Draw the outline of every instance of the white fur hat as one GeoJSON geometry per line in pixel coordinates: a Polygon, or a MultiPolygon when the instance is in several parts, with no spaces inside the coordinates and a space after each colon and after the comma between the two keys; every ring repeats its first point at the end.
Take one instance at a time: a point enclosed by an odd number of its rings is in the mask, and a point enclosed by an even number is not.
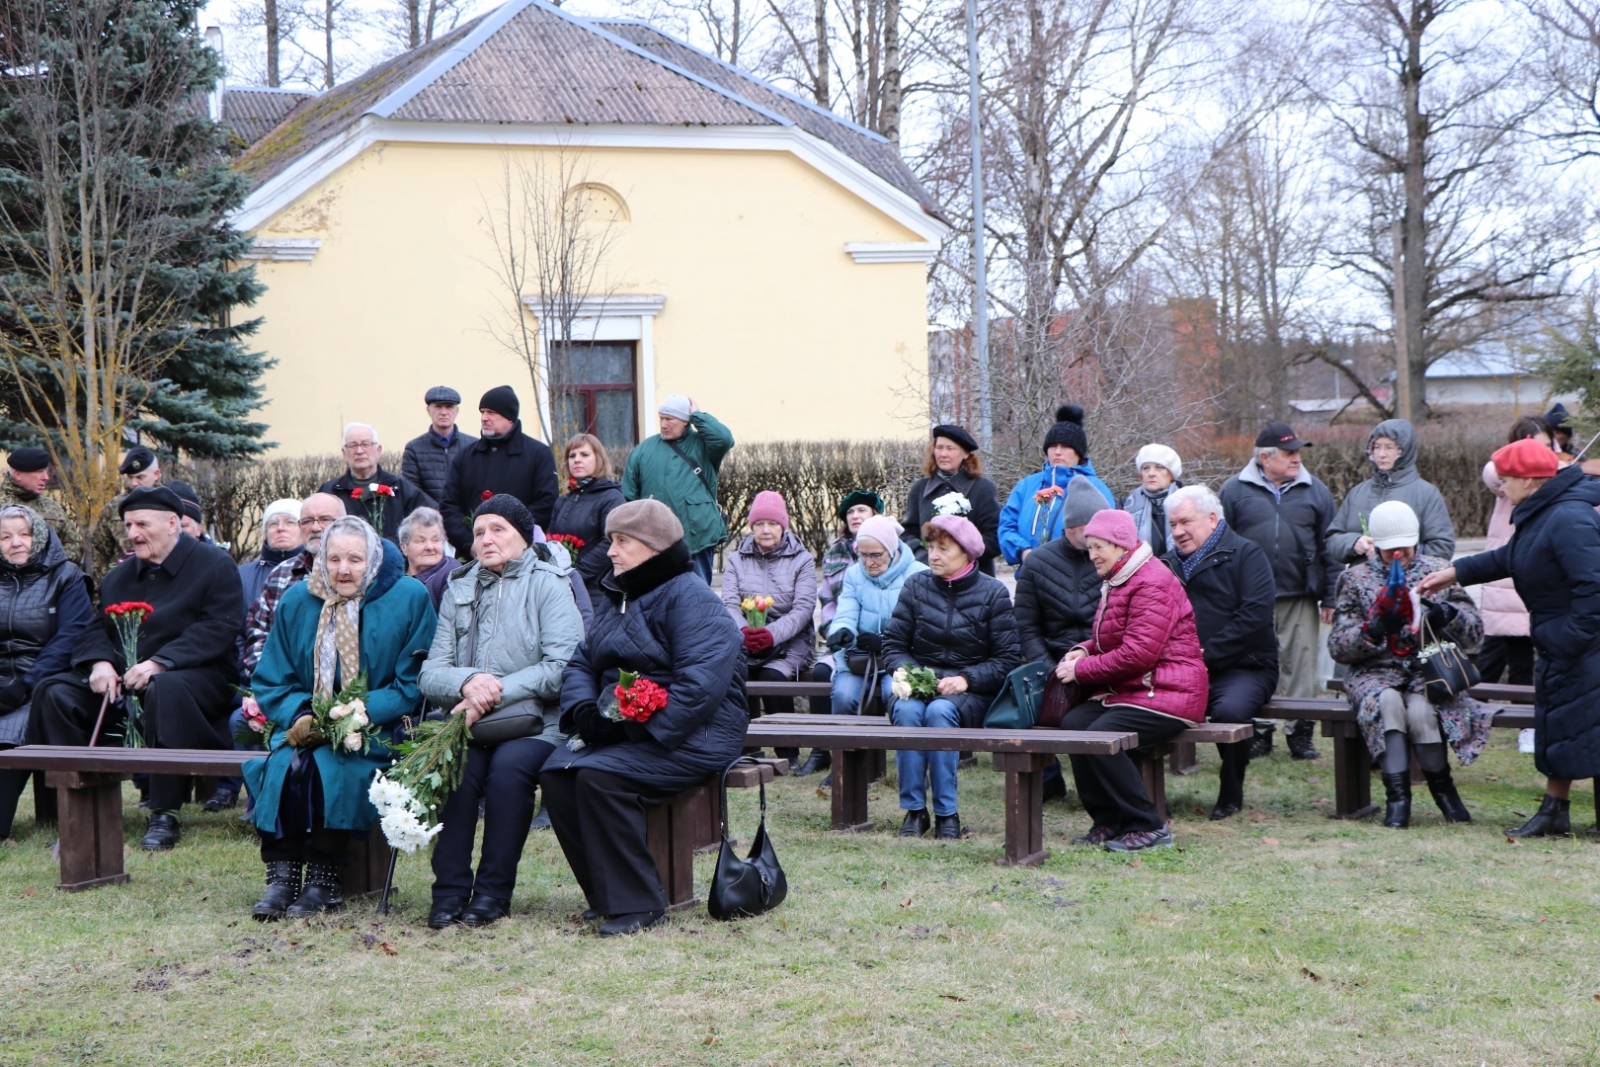
{"type": "Polygon", "coordinates": [[[1402,501],[1392,500],[1378,504],[1369,515],[1367,525],[1368,533],[1377,549],[1390,549],[1416,546],[1419,542],[1420,526],[1418,518],[1414,510],[1402,501]]]}
{"type": "Polygon", "coordinates": [[[1175,479],[1182,477],[1182,462],[1177,452],[1168,446],[1152,442],[1142,447],[1137,454],[1135,462],[1136,471],[1141,469],[1147,463],[1154,463],[1167,469],[1175,479]]]}
{"type": "Polygon", "coordinates": [[[290,498],[281,498],[270,503],[264,511],[262,521],[264,528],[275,515],[284,514],[297,521],[299,521],[302,501],[290,498]]]}

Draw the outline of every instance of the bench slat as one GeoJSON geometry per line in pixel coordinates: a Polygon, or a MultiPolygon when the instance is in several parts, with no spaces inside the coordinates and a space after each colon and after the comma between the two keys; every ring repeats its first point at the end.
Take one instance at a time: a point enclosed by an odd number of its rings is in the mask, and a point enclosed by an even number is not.
{"type": "Polygon", "coordinates": [[[26,745],[0,752],[0,768],[130,775],[138,773],[173,774],[204,776],[235,776],[244,762],[261,757],[264,753],[232,750],[206,750],[26,745]]]}
{"type": "MultiPolygon", "coordinates": [[[[800,713],[780,713],[761,717],[757,723],[803,728],[817,726],[827,728],[833,727],[858,729],[889,726],[888,720],[882,716],[859,716],[855,715],[819,716],[800,713]]],[[[1177,742],[1190,743],[1228,743],[1248,740],[1253,734],[1253,724],[1214,723],[1207,722],[1194,725],[1172,739],[1177,742]]],[[[975,730],[962,732],[963,741],[969,734],[993,734],[1001,731],[975,730]]],[[[1050,728],[1035,727],[1036,731],[1050,728]]],[[[963,746],[963,750],[973,750],[963,746]]]]}
{"type": "Polygon", "coordinates": [[[771,722],[769,717],[752,721],[746,738],[749,745],[783,747],[809,747],[836,750],[870,749],[874,748],[928,751],[1028,752],[1109,755],[1137,746],[1137,733],[997,730],[876,726],[805,725],[771,722]]]}

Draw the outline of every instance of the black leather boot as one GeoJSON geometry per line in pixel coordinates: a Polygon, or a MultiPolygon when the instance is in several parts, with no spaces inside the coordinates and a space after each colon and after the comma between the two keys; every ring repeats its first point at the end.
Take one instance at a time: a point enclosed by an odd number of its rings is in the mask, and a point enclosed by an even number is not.
{"type": "Polygon", "coordinates": [[[962,829],[959,814],[953,814],[949,816],[936,816],[935,840],[959,840],[962,836],[962,829]]]}
{"type": "Polygon", "coordinates": [[[1383,825],[1392,828],[1407,828],[1409,824],[1411,801],[1410,774],[1408,770],[1394,774],[1384,773],[1381,778],[1386,791],[1386,808],[1383,825]]]}
{"type": "Polygon", "coordinates": [[[792,772],[796,776],[805,776],[831,768],[831,753],[824,749],[813,749],[804,764],[792,772]]]}
{"type": "Polygon", "coordinates": [[[428,926],[432,929],[445,929],[459,922],[469,899],[461,896],[450,896],[433,900],[427,921],[428,926]]]}
{"type": "Polygon", "coordinates": [[[274,921],[283,918],[287,909],[301,894],[303,865],[296,861],[273,861],[266,863],[266,890],[262,898],[252,908],[252,917],[257,921],[263,922],[274,921]]]}
{"type": "Polygon", "coordinates": [[[343,909],[341,870],[338,866],[313,862],[306,865],[305,885],[298,898],[286,909],[285,916],[289,918],[306,918],[343,909]]]}
{"type": "Polygon", "coordinates": [[[141,840],[139,848],[146,851],[156,851],[171,850],[178,843],[181,833],[179,821],[175,813],[167,812],[155,812],[150,815],[147,825],[147,832],[141,840]]]}
{"type": "Polygon", "coordinates": [[[1431,795],[1448,823],[1468,823],[1472,821],[1470,814],[1460,797],[1454,784],[1450,769],[1446,766],[1443,770],[1436,772],[1424,772],[1431,795]]]}
{"type": "Polygon", "coordinates": [[[1512,838],[1523,838],[1553,836],[1567,836],[1571,834],[1569,805],[1569,799],[1558,799],[1547,794],[1544,798],[1539,809],[1531,819],[1520,827],[1505,829],[1505,836],[1512,838]]]}
{"type": "Polygon", "coordinates": [[[926,809],[920,809],[913,811],[907,811],[901,828],[897,836],[902,837],[919,837],[926,834],[930,825],[929,815],[926,809]]]}

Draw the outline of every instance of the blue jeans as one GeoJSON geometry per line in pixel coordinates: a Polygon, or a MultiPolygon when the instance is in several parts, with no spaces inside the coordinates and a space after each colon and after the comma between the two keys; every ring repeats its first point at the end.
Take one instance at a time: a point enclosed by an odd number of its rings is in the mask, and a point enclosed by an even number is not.
{"type": "MultiPolygon", "coordinates": [[[[896,765],[900,788],[901,810],[913,811],[926,809],[926,794],[931,784],[933,814],[939,817],[958,814],[958,771],[959,753],[955,751],[897,751],[896,765]]],[[[936,698],[928,703],[912,699],[898,700],[893,705],[892,721],[895,726],[922,727],[958,727],[961,721],[955,704],[943,698],[936,698]]]]}
{"type": "Polygon", "coordinates": [[[692,555],[691,562],[695,572],[709,587],[712,583],[714,563],[716,548],[712,546],[692,555]]]}
{"type": "MultiPolygon", "coordinates": [[[[865,682],[865,675],[856,675],[847,671],[836,671],[832,679],[831,712],[836,715],[861,715],[860,706],[865,682]]],[[[894,702],[891,689],[892,678],[884,674],[881,686],[881,697],[885,706],[892,706],[894,702]]]]}

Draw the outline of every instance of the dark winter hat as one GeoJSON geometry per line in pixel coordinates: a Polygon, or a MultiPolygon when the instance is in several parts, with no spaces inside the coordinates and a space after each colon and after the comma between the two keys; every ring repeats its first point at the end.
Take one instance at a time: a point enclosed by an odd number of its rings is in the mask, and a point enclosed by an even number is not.
{"type": "Polygon", "coordinates": [[[844,520],[851,508],[860,505],[870,506],[876,514],[883,514],[885,510],[885,504],[882,498],[878,493],[862,489],[854,489],[844,496],[839,505],[836,512],[838,518],[844,520]]]}
{"type": "Polygon", "coordinates": [[[121,475],[131,475],[141,473],[156,464],[156,457],[154,452],[140,445],[129,450],[118,469],[121,475]]]}
{"type": "Polygon", "coordinates": [[[456,390],[447,386],[440,385],[430,388],[425,395],[425,404],[442,404],[459,405],[461,401],[461,396],[456,390]]]}
{"type": "Polygon", "coordinates": [[[164,486],[136,488],[123,497],[118,508],[119,517],[125,517],[129,511],[138,510],[166,511],[181,517],[184,513],[183,501],[171,488],[164,486]]]}
{"type": "Polygon", "coordinates": [[[43,470],[49,466],[50,461],[48,453],[43,448],[29,447],[14,449],[8,456],[8,464],[11,470],[21,473],[33,473],[43,470]]]}
{"type": "Polygon", "coordinates": [[[197,493],[189,484],[183,481],[172,481],[167,487],[178,496],[183,505],[182,514],[199,523],[203,523],[203,513],[197,493]]]}
{"type": "Polygon", "coordinates": [[[514,422],[519,418],[520,404],[516,394],[508,384],[490,389],[480,399],[479,409],[493,411],[514,422]]]}
{"type": "Polygon", "coordinates": [[[1087,438],[1083,427],[1084,409],[1076,404],[1064,404],[1057,408],[1055,415],[1056,421],[1046,434],[1043,445],[1045,452],[1053,445],[1063,445],[1072,449],[1076,452],[1081,462],[1088,459],[1087,438]]]}
{"type": "Polygon", "coordinates": [[[1310,447],[1312,443],[1298,438],[1291,426],[1285,422],[1274,421],[1268,423],[1255,439],[1255,447],[1259,449],[1270,448],[1277,448],[1284,451],[1297,451],[1306,447],[1310,447]]]}
{"type": "Polygon", "coordinates": [[[1063,506],[1063,526],[1068,527],[1084,527],[1095,514],[1110,507],[1102,493],[1085,477],[1073,477],[1068,485],[1063,506]]]}
{"type": "Polygon", "coordinates": [[[531,512],[522,502],[512,495],[502,493],[491,496],[480,504],[474,514],[474,518],[485,515],[495,515],[504,519],[517,530],[530,546],[534,541],[534,531],[535,523],[531,512]]]}
{"type": "Polygon", "coordinates": [[[975,453],[980,451],[978,443],[963,427],[952,424],[941,424],[933,427],[931,436],[935,439],[942,437],[951,441],[970,453],[975,453]]]}
{"type": "Polygon", "coordinates": [[[657,552],[664,552],[685,536],[681,522],[667,505],[651,497],[625,503],[614,508],[606,517],[605,532],[608,537],[618,533],[623,533],[643,543],[657,552]]]}
{"type": "Polygon", "coordinates": [[[1543,415],[1543,420],[1552,431],[1558,430],[1571,434],[1572,429],[1569,423],[1569,412],[1562,403],[1557,402],[1543,415]]]}

